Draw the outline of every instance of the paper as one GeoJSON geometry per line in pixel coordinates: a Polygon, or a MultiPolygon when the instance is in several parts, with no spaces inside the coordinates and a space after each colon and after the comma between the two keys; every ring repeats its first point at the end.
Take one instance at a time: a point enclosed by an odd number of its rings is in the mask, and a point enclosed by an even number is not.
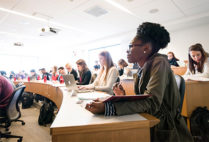
{"type": "Polygon", "coordinates": [[[90,92],[88,93],[80,93],[77,95],[78,99],[83,100],[94,100],[98,98],[100,99],[103,98],[109,97],[110,95],[105,93],[99,92],[90,92]]]}
{"type": "Polygon", "coordinates": [[[209,81],[209,78],[196,76],[190,75],[185,75],[182,77],[186,80],[190,80],[199,81],[209,81]]]}

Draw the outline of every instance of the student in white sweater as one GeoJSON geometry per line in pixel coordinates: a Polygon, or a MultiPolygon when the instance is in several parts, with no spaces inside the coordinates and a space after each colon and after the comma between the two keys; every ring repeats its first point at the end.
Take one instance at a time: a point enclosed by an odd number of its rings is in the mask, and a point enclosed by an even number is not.
{"type": "Polygon", "coordinates": [[[185,74],[188,79],[191,77],[200,77],[209,78],[209,54],[206,52],[204,50],[201,44],[197,43],[198,44],[192,45],[189,49],[189,61],[187,71],[185,74]]]}
{"type": "Polygon", "coordinates": [[[113,63],[110,53],[106,51],[104,51],[99,54],[99,61],[101,65],[101,68],[99,73],[97,77],[93,83],[88,85],[78,87],[81,89],[93,89],[97,91],[102,91],[106,92],[111,95],[113,95],[113,88],[112,90],[113,85],[117,80],[119,75],[117,70],[113,63]]]}

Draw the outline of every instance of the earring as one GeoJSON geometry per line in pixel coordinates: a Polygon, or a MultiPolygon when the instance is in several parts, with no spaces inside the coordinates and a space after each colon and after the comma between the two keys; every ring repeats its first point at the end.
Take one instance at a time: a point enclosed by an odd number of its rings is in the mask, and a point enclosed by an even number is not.
{"type": "Polygon", "coordinates": [[[147,51],[144,51],[144,55],[146,52],[147,51]]]}

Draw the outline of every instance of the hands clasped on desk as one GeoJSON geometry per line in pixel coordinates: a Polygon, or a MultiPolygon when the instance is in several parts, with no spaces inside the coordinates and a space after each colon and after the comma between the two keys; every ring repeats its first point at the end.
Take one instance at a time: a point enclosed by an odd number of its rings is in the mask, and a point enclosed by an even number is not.
{"type": "MultiPolygon", "coordinates": [[[[97,99],[93,101],[93,102],[86,104],[85,110],[86,109],[91,112],[95,114],[104,114],[105,110],[105,105],[101,100],[97,99]]],[[[115,83],[115,85],[113,87],[113,91],[116,96],[121,96],[125,95],[125,91],[122,86],[121,83],[115,83]]]]}

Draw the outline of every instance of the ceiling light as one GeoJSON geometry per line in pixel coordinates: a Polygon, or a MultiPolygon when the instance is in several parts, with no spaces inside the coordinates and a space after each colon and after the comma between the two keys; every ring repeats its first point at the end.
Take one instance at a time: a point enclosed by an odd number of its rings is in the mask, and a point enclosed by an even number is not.
{"type": "MultiPolygon", "coordinates": [[[[45,19],[33,16],[19,12],[16,11],[3,8],[0,7],[0,11],[6,12],[12,14],[24,17],[31,19],[40,21],[44,22],[49,23],[49,21],[45,19]]],[[[85,32],[83,31],[82,31],[79,29],[72,27],[62,24],[54,22],[50,22],[50,24],[52,24],[56,26],[63,27],[68,29],[77,31],[81,32],[85,32]]]]}
{"type": "Polygon", "coordinates": [[[134,14],[126,8],[117,3],[112,0],[105,0],[105,1],[119,9],[134,16],[137,16],[134,14]]]}
{"type": "Polygon", "coordinates": [[[149,12],[149,13],[154,14],[158,12],[159,12],[159,10],[155,8],[156,9],[151,9],[149,12]]]}

